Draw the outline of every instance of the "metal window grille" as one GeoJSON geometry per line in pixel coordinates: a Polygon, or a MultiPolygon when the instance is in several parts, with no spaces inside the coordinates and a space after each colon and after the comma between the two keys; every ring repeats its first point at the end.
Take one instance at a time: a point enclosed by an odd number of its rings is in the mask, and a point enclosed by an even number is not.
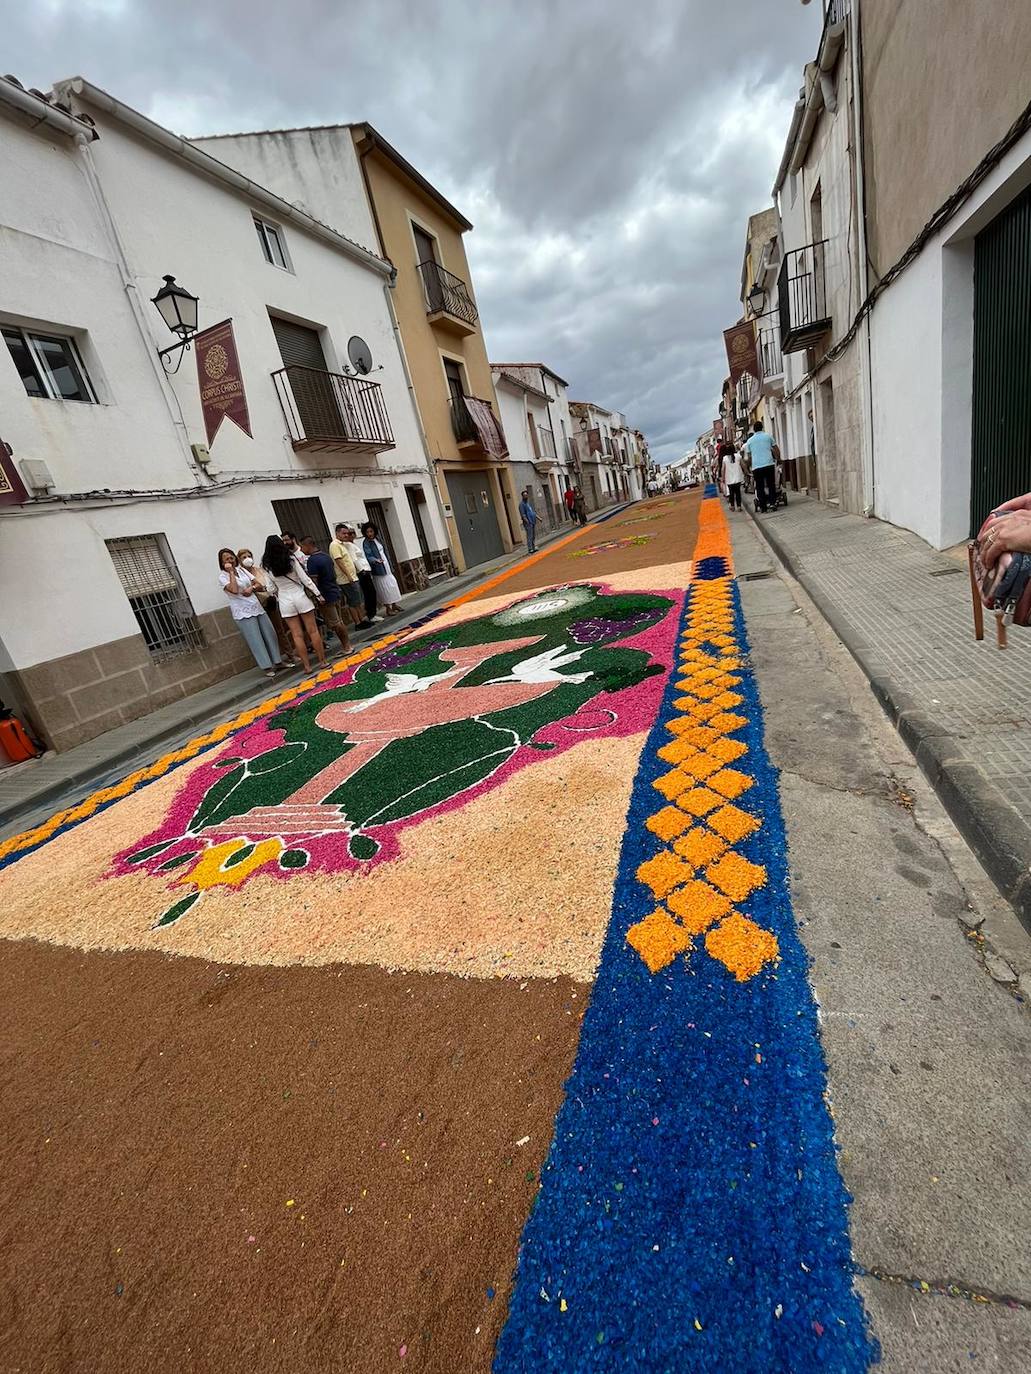
{"type": "Polygon", "coordinates": [[[114,539],[106,541],[114,566],[149,650],[157,658],[191,652],[203,646],[204,640],[193,609],[163,534],[114,539]]]}

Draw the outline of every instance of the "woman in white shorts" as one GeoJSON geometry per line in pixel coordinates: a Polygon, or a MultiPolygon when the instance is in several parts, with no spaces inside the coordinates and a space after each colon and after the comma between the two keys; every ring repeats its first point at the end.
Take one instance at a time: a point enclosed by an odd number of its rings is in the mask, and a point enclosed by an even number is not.
{"type": "Polygon", "coordinates": [[[310,641],[320,665],[326,667],[325,648],[315,618],[315,605],[324,599],[293,553],[287,549],[279,535],[272,535],[267,539],[262,562],[270,588],[277,598],[280,613],[288,630],[296,652],[306,672],[310,669],[306,637],[310,641]]]}

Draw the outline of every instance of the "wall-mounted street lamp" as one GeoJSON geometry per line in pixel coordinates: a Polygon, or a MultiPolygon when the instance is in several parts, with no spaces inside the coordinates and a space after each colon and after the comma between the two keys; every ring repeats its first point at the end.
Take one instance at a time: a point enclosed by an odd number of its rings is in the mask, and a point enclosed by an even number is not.
{"type": "Polygon", "coordinates": [[[163,363],[166,357],[178,351],[179,357],[173,370],[177,370],[183,352],[189,348],[192,337],[196,334],[198,326],[198,298],[176,283],[174,276],[164,275],[164,285],[152,300],[169,329],[180,338],[178,343],[157,352],[163,363]]]}
{"type": "Polygon", "coordinates": [[[757,281],[752,287],[748,293],[747,298],[748,303],[754,314],[758,316],[761,312],[765,301],[766,293],[763,287],[757,281]]]}
{"type": "Polygon", "coordinates": [[[581,418],[579,423],[581,431],[585,433],[587,432],[589,425],[588,419],[585,416],[581,418]]]}

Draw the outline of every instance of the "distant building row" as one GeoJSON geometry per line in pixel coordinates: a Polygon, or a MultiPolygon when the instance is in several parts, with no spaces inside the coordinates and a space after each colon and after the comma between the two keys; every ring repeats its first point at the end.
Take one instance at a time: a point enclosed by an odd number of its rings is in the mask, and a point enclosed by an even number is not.
{"type": "Polygon", "coordinates": [[[702,450],[714,447],[723,432],[740,436],[756,417],[774,430],[793,483],[845,511],[874,515],[916,532],[937,548],[965,539],[996,503],[1031,488],[1031,114],[1026,73],[1031,56],[1031,6],[1024,0],[929,5],[918,0],[824,0],[824,22],[816,56],[807,65],[773,191],[774,205],[748,220],[739,296],[755,343],[755,364],[725,382],[715,427],[699,441],[702,450]]]}
{"type": "Polygon", "coordinates": [[[567,383],[543,363],[494,364],[487,357],[463,242],[470,222],[367,123],[185,141],[80,78],[46,93],[25,90],[10,78],[0,81],[0,328],[0,579],[0,697],[23,710],[51,746],[65,749],[251,665],[218,586],[215,553],[221,546],[258,548],[280,528],[326,539],[336,521],[376,520],[405,593],[510,551],[520,543],[519,492],[528,487],[545,525],[562,519],[565,486],[580,484],[590,508],[641,495],[648,458],[645,440],[618,412],[567,400],[567,383]],[[200,330],[229,321],[225,348],[207,355],[209,411],[238,374],[246,410],[236,404],[209,443],[194,352],[158,356],[172,341],[151,301],[169,274],[196,299],[200,330]]]}

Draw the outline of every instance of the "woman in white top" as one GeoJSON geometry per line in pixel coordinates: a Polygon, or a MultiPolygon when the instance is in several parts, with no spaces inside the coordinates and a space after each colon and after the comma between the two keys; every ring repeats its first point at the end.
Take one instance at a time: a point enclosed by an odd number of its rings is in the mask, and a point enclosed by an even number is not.
{"type": "Polygon", "coordinates": [[[273,677],[277,668],[285,666],[281,660],[280,651],[275,631],[256,594],[256,583],[247,570],[239,566],[237,557],[231,549],[224,548],[219,551],[219,581],[229,601],[232,617],[253,655],[258,666],[263,669],[267,677],[273,677]]]}
{"type": "Polygon", "coordinates": [[[378,527],[373,523],[368,521],[362,528],[364,553],[372,573],[378,601],[387,616],[401,612],[400,602],[401,592],[391,567],[383,545],[379,538],[378,527]]]}
{"type": "Polygon", "coordinates": [[[742,510],[741,489],[744,476],[740,459],[733,445],[726,444],[722,446],[721,478],[728,495],[731,510],[742,510]]]}
{"type": "Polygon", "coordinates": [[[277,597],[280,613],[290,634],[295,650],[306,672],[311,668],[305,635],[310,641],[320,665],[326,667],[325,647],[316,622],[314,607],[323,600],[317,588],[279,535],[269,535],[261,564],[267,576],[268,589],[277,597]]]}

